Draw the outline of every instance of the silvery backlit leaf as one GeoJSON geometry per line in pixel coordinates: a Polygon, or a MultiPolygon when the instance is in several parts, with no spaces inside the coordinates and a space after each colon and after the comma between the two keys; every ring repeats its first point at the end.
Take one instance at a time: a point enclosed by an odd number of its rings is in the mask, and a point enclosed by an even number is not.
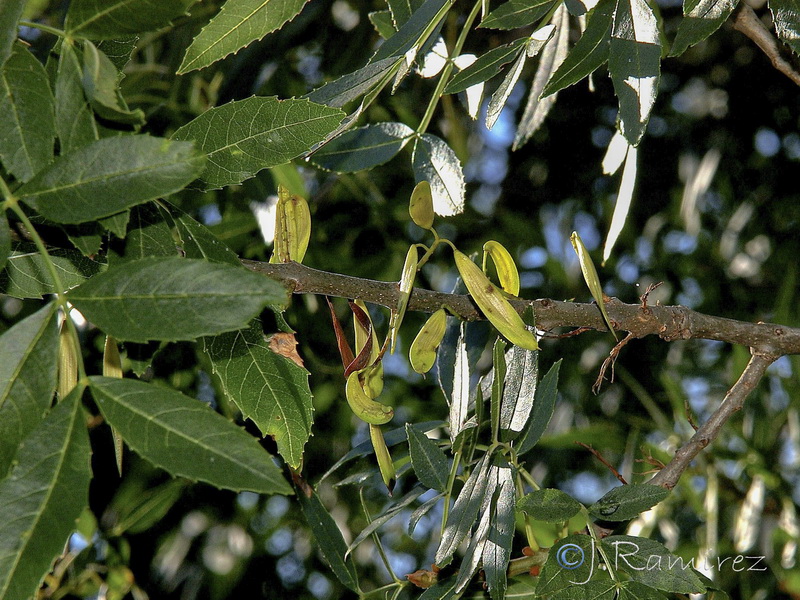
{"type": "Polygon", "coordinates": [[[413,158],[413,165],[416,182],[426,180],[430,182],[435,214],[442,216],[452,216],[463,212],[465,199],[465,182],[461,164],[454,152],[442,139],[430,134],[423,134],[417,141],[414,147],[413,158]]]}

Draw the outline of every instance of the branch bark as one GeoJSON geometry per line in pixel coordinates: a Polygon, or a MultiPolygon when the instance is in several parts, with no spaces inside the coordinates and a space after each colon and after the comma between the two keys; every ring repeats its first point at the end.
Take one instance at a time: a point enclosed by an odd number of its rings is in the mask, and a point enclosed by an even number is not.
{"type": "Polygon", "coordinates": [[[770,60],[773,66],[796,84],[800,86],[800,75],[782,55],[780,48],[776,39],[760,20],[752,8],[745,2],[741,2],[734,19],[734,28],[742,33],[755,42],[770,60]]]}
{"type": "MultiPolygon", "coordinates": [[[[667,341],[682,339],[704,339],[715,340],[750,347],[755,354],[774,356],[800,354],[800,329],[774,324],[745,322],[700,313],[682,306],[627,304],[612,297],[605,305],[615,329],[628,332],[637,338],[656,335],[667,341]]],[[[308,293],[355,299],[391,308],[396,306],[399,298],[398,283],[376,281],[316,270],[297,263],[274,264],[244,260],[245,266],[283,283],[294,293],[308,293]]],[[[563,327],[584,327],[603,331],[607,330],[597,305],[544,299],[531,300],[515,299],[510,302],[521,315],[529,305],[534,308],[537,328],[548,331],[563,327]]],[[[444,306],[461,319],[471,321],[484,319],[477,307],[469,296],[436,292],[415,287],[411,294],[407,310],[431,313],[444,306]]]]}

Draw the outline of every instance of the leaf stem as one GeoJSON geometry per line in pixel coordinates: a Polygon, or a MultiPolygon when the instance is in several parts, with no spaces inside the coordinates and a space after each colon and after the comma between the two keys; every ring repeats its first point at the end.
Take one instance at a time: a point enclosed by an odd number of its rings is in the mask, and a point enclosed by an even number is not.
{"type": "Polygon", "coordinates": [[[449,475],[445,492],[440,535],[443,536],[450,509],[450,501],[455,480],[461,462],[462,454],[462,449],[460,448],[455,452],[452,466],[449,475]]]}
{"type": "Polygon", "coordinates": [[[586,519],[588,531],[603,561],[606,565],[609,573],[611,577],[615,582],[619,583],[619,578],[613,567],[611,562],[602,545],[601,541],[598,537],[587,509],[582,506],[581,508],[581,512],[586,519]]]}
{"type": "MultiPolygon", "coordinates": [[[[374,531],[371,536],[386,569],[396,585],[402,585],[403,581],[398,578],[394,572],[388,559],[377,531],[374,531]]],[[[367,507],[366,504],[363,493],[363,487],[359,491],[359,496],[368,526],[372,520],[367,507]]]]}
{"type": "Polygon", "coordinates": [[[478,0],[473,7],[466,20],[448,60],[443,69],[436,87],[425,113],[416,131],[418,135],[424,133],[429,125],[442,94],[445,87],[449,81],[454,65],[454,59],[459,55],[469,33],[473,23],[477,16],[483,3],[483,0],[478,0]]]}
{"type": "Polygon", "coordinates": [[[54,35],[62,38],[66,38],[66,32],[62,30],[40,23],[35,22],[27,20],[20,20],[18,25],[26,27],[38,29],[45,32],[50,33],[54,35]]]}

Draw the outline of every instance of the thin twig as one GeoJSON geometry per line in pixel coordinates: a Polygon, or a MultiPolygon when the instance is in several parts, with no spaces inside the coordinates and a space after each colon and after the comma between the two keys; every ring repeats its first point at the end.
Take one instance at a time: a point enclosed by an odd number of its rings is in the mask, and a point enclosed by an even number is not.
{"type": "Polygon", "coordinates": [[[610,365],[612,369],[611,382],[614,382],[614,365],[622,348],[636,337],[630,332],[626,337],[615,345],[610,352],[608,357],[606,358],[601,366],[598,376],[592,387],[593,394],[597,394],[605,378],[605,373],[610,365]]]}
{"type": "Polygon", "coordinates": [[[700,427],[689,441],[678,449],[671,461],[648,482],[672,490],[682,474],[689,466],[692,460],[707,446],[716,438],[724,424],[729,420],[731,416],[741,409],[747,396],[754,390],[769,366],[777,357],[773,355],[767,355],[754,353],[738,380],[730,389],[721,404],[706,422],[700,427]]]}
{"type": "Polygon", "coordinates": [[[761,21],[751,7],[745,2],[741,2],[734,20],[734,28],[745,35],[758,45],[777,70],[785,75],[796,84],[800,86],[800,75],[787,60],[783,58],[777,40],[761,21]]]}
{"type": "Polygon", "coordinates": [[[605,459],[600,452],[595,449],[590,445],[579,441],[575,441],[576,444],[586,449],[590,452],[604,465],[609,469],[612,473],[623,485],[627,485],[628,483],[625,479],[610,462],[605,459]]]}

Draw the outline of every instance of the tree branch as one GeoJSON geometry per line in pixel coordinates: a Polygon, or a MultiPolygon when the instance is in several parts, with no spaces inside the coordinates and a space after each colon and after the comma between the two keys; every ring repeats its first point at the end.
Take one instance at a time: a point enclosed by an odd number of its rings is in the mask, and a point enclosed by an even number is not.
{"type": "Polygon", "coordinates": [[[745,35],[757,44],[770,60],[773,66],[779,71],[791,79],[795,84],[800,85],[800,75],[782,55],[777,41],[770,31],[765,27],[752,8],[745,2],[741,2],[734,20],[734,28],[745,35]]]}
{"type": "Polygon", "coordinates": [[[737,382],[730,388],[723,401],[717,409],[705,423],[699,428],[690,440],[677,451],[671,461],[652,478],[648,483],[669,489],[673,488],[682,474],[688,467],[693,459],[716,438],[724,424],[729,420],[731,416],[742,408],[746,398],[755,388],[769,366],[777,357],[773,355],[766,355],[754,353],[737,382]]]}
{"type": "MultiPolygon", "coordinates": [[[[703,314],[681,306],[626,304],[612,297],[605,305],[615,329],[628,332],[636,338],[657,335],[667,341],[682,339],[704,339],[715,340],[750,347],[755,354],[777,356],[800,353],[800,329],[774,324],[745,322],[703,314]]],[[[398,284],[394,282],[382,282],[316,270],[297,263],[274,264],[244,260],[246,267],[283,283],[294,293],[308,293],[357,299],[391,308],[397,305],[399,294],[398,284]]],[[[547,331],[562,327],[585,327],[603,331],[607,329],[597,305],[544,299],[533,300],[515,299],[510,302],[521,315],[529,305],[534,307],[537,328],[547,331]]],[[[469,296],[443,293],[414,287],[409,300],[408,310],[431,313],[445,306],[460,319],[472,321],[484,319],[477,307],[469,296]]]]}

